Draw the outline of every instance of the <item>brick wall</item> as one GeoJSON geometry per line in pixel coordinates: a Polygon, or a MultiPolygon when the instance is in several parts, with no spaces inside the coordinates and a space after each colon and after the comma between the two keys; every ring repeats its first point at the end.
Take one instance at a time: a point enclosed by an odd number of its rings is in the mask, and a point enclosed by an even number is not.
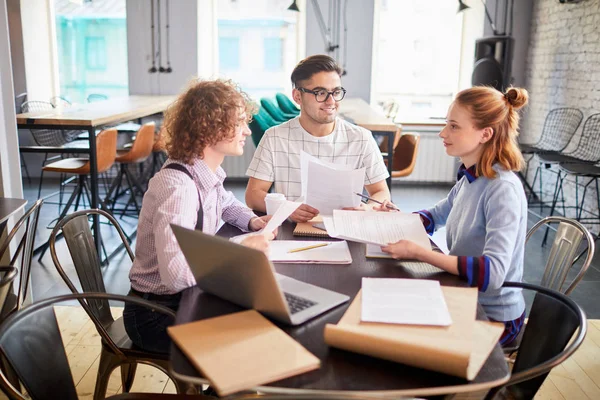
{"type": "MultiPolygon", "coordinates": [[[[534,143],[540,135],[545,117],[549,110],[559,107],[575,107],[581,109],[584,114],[584,120],[591,114],[600,112],[600,0],[585,0],[576,4],[562,4],[557,0],[534,0],[532,20],[526,69],[526,86],[530,94],[530,106],[525,110],[521,126],[521,142],[534,143]]],[[[575,190],[573,177],[568,177],[563,185],[567,205],[575,205],[575,190]]],[[[545,200],[551,198],[556,176],[546,170],[543,175],[545,200]]],[[[597,214],[596,190],[592,187],[586,198],[585,208],[597,214]]],[[[529,164],[528,179],[531,184],[539,160],[535,158],[529,164]]],[[[599,228],[599,224],[585,224],[597,234],[599,228]]],[[[581,132],[582,123],[572,143],[576,143],[581,132]]],[[[574,210],[567,210],[567,216],[574,217],[574,210]]]]}

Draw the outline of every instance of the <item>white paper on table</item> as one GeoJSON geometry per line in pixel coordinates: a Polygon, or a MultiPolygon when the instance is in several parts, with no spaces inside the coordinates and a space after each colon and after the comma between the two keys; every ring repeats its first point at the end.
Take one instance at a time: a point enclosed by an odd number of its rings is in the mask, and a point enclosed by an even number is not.
{"type": "Polygon", "coordinates": [[[270,243],[270,252],[269,259],[274,262],[283,263],[311,263],[334,264],[352,264],[352,258],[346,241],[307,241],[285,240],[276,240],[270,243]],[[292,253],[288,253],[289,250],[323,243],[327,243],[327,246],[310,249],[292,253]]]}
{"type": "Polygon", "coordinates": [[[444,326],[452,325],[452,321],[439,282],[434,280],[379,278],[362,278],[362,300],[361,321],[368,322],[393,323],[398,324],[444,326]]]}
{"type": "Polygon", "coordinates": [[[291,201],[287,200],[281,204],[275,213],[267,223],[265,227],[261,230],[256,232],[252,232],[232,237],[228,240],[240,244],[246,237],[254,235],[262,234],[266,232],[271,233],[281,225],[302,203],[303,199],[301,197],[300,201],[291,201]]]}
{"type": "Polygon", "coordinates": [[[413,242],[426,249],[431,250],[431,246],[429,238],[425,230],[418,214],[395,212],[370,212],[343,210],[334,210],[331,218],[323,217],[323,221],[329,236],[353,241],[382,246],[405,239],[413,242]]]}
{"type": "Polygon", "coordinates": [[[356,207],[360,205],[360,197],[355,195],[363,191],[366,168],[355,169],[349,165],[340,165],[320,160],[302,151],[301,158],[301,177],[303,197],[305,198],[305,203],[319,210],[320,215],[332,215],[333,209],[340,209],[346,207],[356,207]]]}

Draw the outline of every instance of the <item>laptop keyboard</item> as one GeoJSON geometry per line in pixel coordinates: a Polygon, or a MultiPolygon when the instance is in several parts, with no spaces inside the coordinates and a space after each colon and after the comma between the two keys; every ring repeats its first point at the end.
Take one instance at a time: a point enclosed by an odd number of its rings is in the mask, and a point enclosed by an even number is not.
{"type": "Polygon", "coordinates": [[[288,304],[291,315],[306,309],[318,303],[307,299],[284,292],[285,298],[288,304]]]}

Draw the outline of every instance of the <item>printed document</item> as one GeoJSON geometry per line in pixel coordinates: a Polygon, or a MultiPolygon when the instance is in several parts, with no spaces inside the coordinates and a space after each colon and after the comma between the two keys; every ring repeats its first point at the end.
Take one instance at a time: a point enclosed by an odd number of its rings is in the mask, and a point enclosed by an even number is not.
{"type": "Polygon", "coordinates": [[[383,278],[362,278],[362,304],[361,321],[399,324],[420,325],[447,326],[453,324],[439,282],[432,280],[383,278]]]}
{"type": "Polygon", "coordinates": [[[323,216],[323,221],[329,236],[353,241],[383,246],[404,239],[412,241],[426,249],[431,250],[431,245],[429,239],[418,214],[395,212],[369,212],[345,210],[334,210],[332,217],[323,216]]]}
{"type": "Polygon", "coordinates": [[[332,215],[333,210],[348,207],[358,207],[360,204],[360,198],[354,193],[362,193],[365,177],[365,168],[355,169],[350,165],[342,165],[324,161],[312,156],[305,152],[301,152],[301,174],[302,194],[305,199],[305,203],[319,210],[321,215],[332,215]]]}
{"type": "Polygon", "coordinates": [[[256,232],[252,232],[236,236],[229,239],[231,241],[239,244],[244,239],[249,236],[266,233],[271,233],[281,225],[303,202],[302,197],[296,201],[291,201],[287,200],[283,203],[282,203],[263,229],[256,232]]]}

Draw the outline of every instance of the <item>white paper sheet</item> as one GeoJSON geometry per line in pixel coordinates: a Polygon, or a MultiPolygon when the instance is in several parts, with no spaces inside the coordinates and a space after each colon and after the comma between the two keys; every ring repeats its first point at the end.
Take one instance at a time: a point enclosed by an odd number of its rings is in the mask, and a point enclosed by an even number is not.
{"type": "Polygon", "coordinates": [[[432,280],[406,279],[380,278],[362,278],[362,302],[361,321],[368,322],[393,323],[399,324],[420,325],[447,326],[452,324],[451,317],[438,281],[432,280]]]}
{"type": "Polygon", "coordinates": [[[410,240],[426,249],[431,250],[431,245],[429,239],[418,214],[414,214],[395,212],[372,212],[337,210],[333,210],[333,217],[323,217],[323,221],[329,236],[354,241],[382,246],[404,239],[410,240]]]}
{"type": "Polygon", "coordinates": [[[321,215],[332,215],[333,209],[340,209],[346,207],[356,207],[360,205],[360,199],[355,193],[362,193],[366,168],[355,169],[349,165],[341,165],[323,161],[304,152],[301,152],[301,172],[302,192],[305,199],[305,203],[319,210],[321,215]]]}
{"type": "Polygon", "coordinates": [[[334,264],[352,264],[352,258],[346,241],[306,241],[284,240],[276,240],[271,242],[269,259],[274,262],[283,263],[311,263],[334,264]],[[288,253],[289,250],[323,243],[327,243],[327,246],[296,252],[292,253],[288,253]]]}
{"type": "Polygon", "coordinates": [[[275,213],[267,223],[267,225],[261,230],[256,232],[252,232],[232,237],[228,240],[240,244],[246,237],[259,234],[267,233],[271,233],[280,226],[302,203],[304,199],[299,199],[301,200],[295,202],[287,200],[283,203],[280,206],[275,213]]]}

